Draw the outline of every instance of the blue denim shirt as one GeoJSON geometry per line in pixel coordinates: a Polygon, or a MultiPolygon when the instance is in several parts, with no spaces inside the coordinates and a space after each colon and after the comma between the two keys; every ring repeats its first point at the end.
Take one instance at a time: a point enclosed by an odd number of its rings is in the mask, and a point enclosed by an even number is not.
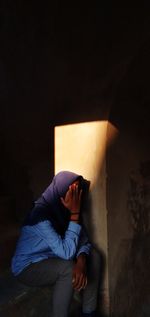
{"type": "Polygon", "coordinates": [[[64,237],[63,239],[54,229],[50,221],[48,219],[43,221],[39,222],[32,226],[26,225],[22,227],[20,237],[17,244],[15,253],[12,259],[11,267],[14,275],[17,275],[24,269],[32,263],[38,262],[51,257],[57,257],[68,260],[79,256],[80,253],[84,253],[89,254],[91,246],[84,230],[80,225],[70,221],[64,237]]]}

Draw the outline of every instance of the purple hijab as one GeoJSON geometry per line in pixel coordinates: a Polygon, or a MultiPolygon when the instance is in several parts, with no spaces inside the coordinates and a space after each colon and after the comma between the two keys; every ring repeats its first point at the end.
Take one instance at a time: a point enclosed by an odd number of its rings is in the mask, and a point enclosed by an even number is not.
{"type": "Polygon", "coordinates": [[[69,188],[70,185],[78,179],[82,179],[84,178],[80,175],[76,174],[72,172],[66,171],[62,171],[55,175],[51,183],[48,187],[43,193],[42,196],[47,202],[48,203],[52,204],[52,202],[54,203],[61,199],[59,198],[62,197],[66,194],[66,193],[69,188]]]}
{"type": "Polygon", "coordinates": [[[51,222],[54,228],[57,232],[59,234],[64,237],[65,232],[67,229],[69,223],[70,217],[70,211],[66,208],[65,208],[61,202],[60,197],[64,197],[64,196],[69,188],[70,185],[78,179],[80,180],[80,186],[83,187],[84,180],[82,176],[69,171],[62,171],[57,174],[54,177],[51,183],[50,184],[42,194],[41,196],[37,201],[36,199],[34,207],[31,211],[26,218],[24,223],[23,226],[28,225],[32,226],[39,222],[46,220],[52,221],[51,222]]]}

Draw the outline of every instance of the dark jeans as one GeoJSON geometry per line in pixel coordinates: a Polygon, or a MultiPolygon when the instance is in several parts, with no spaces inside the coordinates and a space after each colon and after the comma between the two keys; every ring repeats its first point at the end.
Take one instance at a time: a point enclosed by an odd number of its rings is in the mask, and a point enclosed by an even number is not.
{"type": "MultiPolygon", "coordinates": [[[[53,285],[53,294],[52,305],[53,317],[67,317],[73,293],[72,282],[72,272],[74,261],[69,260],[65,260],[58,258],[50,258],[40,262],[34,263],[29,266],[21,272],[18,276],[19,281],[29,286],[40,286],[53,285]]],[[[100,270],[100,256],[94,248],[88,258],[88,269],[87,273],[88,281],[87,285],[85,289],[81,291],[82,301],[82,308],[84,312],[90,312],[95,310],[97,306],[97,299],[99,282],[100,270]]]]}

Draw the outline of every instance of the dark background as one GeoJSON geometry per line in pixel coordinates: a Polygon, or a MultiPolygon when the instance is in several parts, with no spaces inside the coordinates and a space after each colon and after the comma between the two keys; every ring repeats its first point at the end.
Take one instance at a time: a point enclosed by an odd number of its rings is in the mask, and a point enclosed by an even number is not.
{"type": "MultiPolygon", "coordinates": [[[[140,167],[140,159],[143,149],[147,161],[143,163],[144,175],[149,179],[149,165],[150,99],[150,83],[149,79],[150,69],[150,7],[143,2],[139,6],[129,5],[124,1],[117,4],[106,2],[90,2],[70,3],[54,1],[44,1],[39,3],[35,1],[7,1],[1,0],[0,27],[0,164],[1,172],[0,176],[1,228],[4,228],[5,234],[9,231],[7,227],[8,223],[19,223],[32,203],[49,183],[53,175],[54,169],[54,126],[68,123],[107,119],[116,127],[120,133],[127,133],[129,144],[133,138],[140,145],[138,162],[140,167]]],[[[121,170],[114,172],[108,161],[108,171],[114,178],[118,176],[121,170]]],[[[138,247],[134,240],[132,245],[136,245],[132,254],[147,242],[139,242],[138,247]]],[[[134,146],[133,142],[124,156],[129,156],[134,146]]],[[[130,310],[132,316],[148,316],[140,311],[140,315],[130,310]]],[[[122,284],[118,283],[117,289],[118,295],[122,284]]],[[[134,290],[128,288],[130,295],[134,290]]],[[[116,302],[112,305],[117,310],[116,302]]],[[[1,241],[2,246],[4,240],[3,235],[1,241]]],[[[130,196],[134,196],[131,190],[130,196]]],[[[142,266],[146,263],[142,260],[142,266]]],[[[136,272],[134,265],[132,270],[136,272]]],[[[140,289],[139,283],[136,289],[140,289]]],[[[133,306],[136,307],[136,299],[133,306]]],[[[112,205],[108,202],[110,209],[112,205]]]]}

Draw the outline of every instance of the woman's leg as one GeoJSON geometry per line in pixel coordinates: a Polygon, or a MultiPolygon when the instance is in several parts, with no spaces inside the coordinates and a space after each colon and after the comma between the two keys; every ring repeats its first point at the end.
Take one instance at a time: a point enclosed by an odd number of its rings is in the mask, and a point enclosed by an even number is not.
{"type": "Polygon", "coordinates": [[[59,259],[53,258],[49,258],[51,259],[44,260],[40,262],[32,264],[22,272],[18,276],[19,281],[29,286],[36,286],[53,285],[53,294],[52,305],[53,317],[67,317],[68,315],[69,307],[71,300],[73,292],[72,283],[72,275],[73,261],[59,259]]]}
{"type": "Polygon", "coordinates": [[[94,311],[96,311],[97,307],[98,295],[100,279],[101,267],[101,258],[99,253],[96,249],[92,248],[91,253],[91,254],[88,259],[88,269],[87,274],[88,282],[86,287],[84,291],[83,290],[82,305],[82,311],[85,313],[90,313],[94,311]]]}
{"type": "Polygon", "coordinates": [[[66,260],[66,262],[63,266],[60,266],[59,274],[59,278],[57,279],[54,287],[53,298],[53,317],[67,317],[68,315],[70,305],[73,293],[72,280],[72,276],[73,262],[69,261],[70,263],[70,265],[69,266],[66,260]]]}

